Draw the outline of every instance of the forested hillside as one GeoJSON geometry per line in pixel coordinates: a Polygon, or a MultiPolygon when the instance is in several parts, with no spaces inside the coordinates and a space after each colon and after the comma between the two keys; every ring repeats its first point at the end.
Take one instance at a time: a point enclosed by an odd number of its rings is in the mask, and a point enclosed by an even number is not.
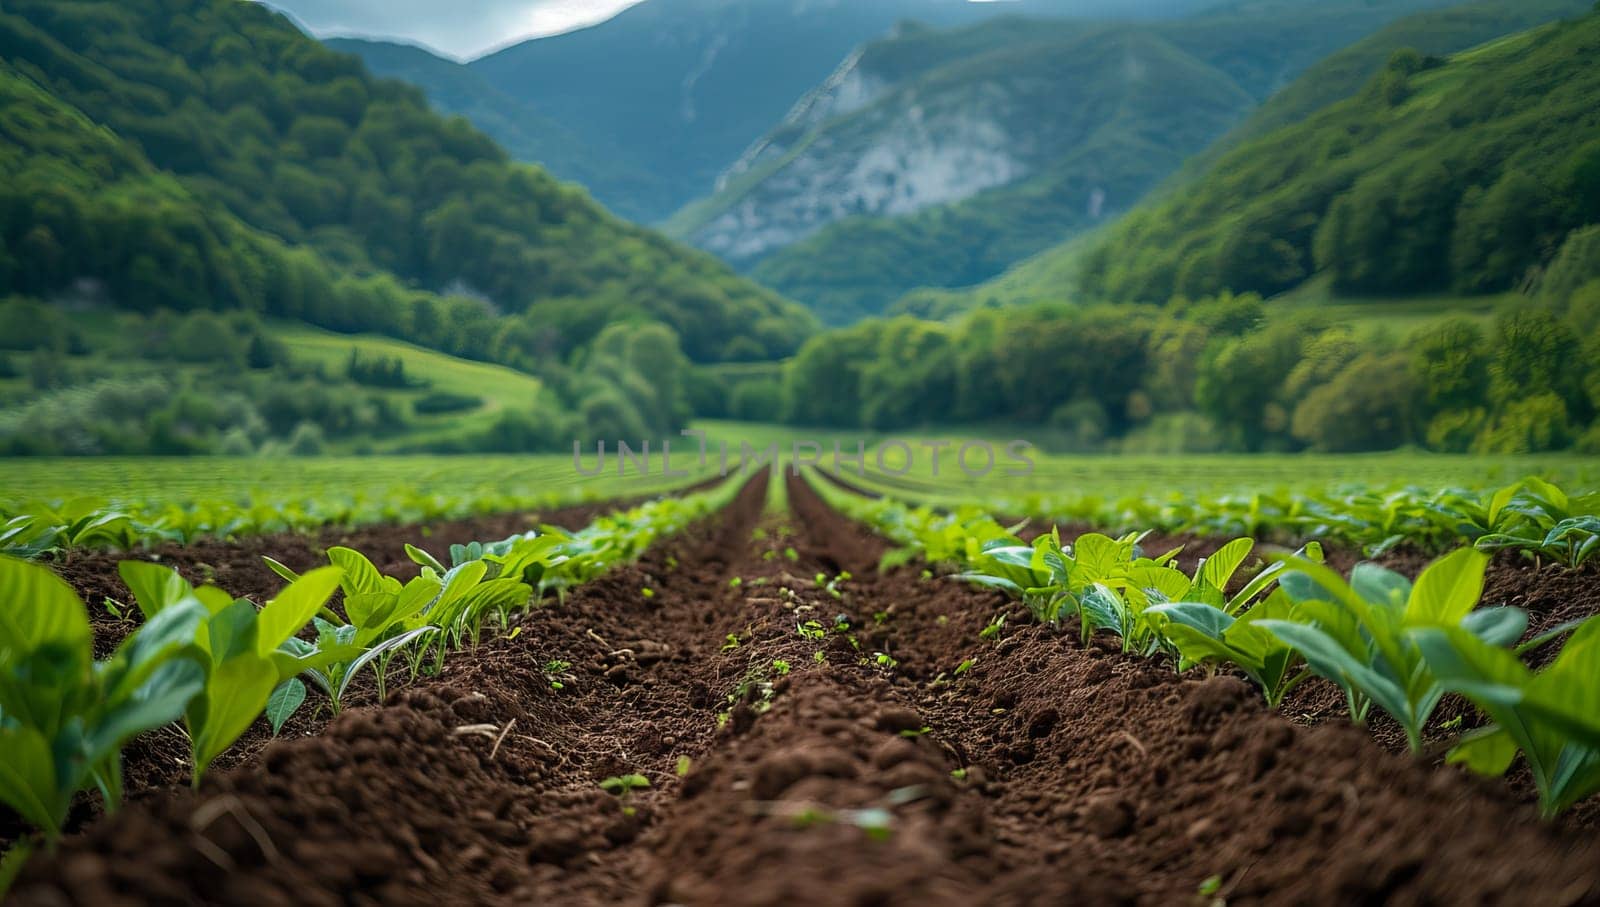
{"type": "Polygon", "coordinates": [[[1600,450],[1600,72],[1600,13],[1548,25],[1443,59],[1400,50],[1361,94],[1227,154],[1197,182],[1125,218],[1083,256],[1084,277],[1109,303],[1069,301],[978,310],[946,324],[904,318],[871,320],[812,339],[786,369],[779,391],[789,418],[806,425],[828,417],[865,428],[900,428],[948,419],[1050,426],[1064,445],[1080,450],[1195,451],[1208,449],[1362,451],[1413,445],[1441,451],[1499,454],[1567,449],[1600,450]],[[1407,322],[1400,306],[1427,290],[1498,295],[1484,311],[1407,322]],[[1303,282],[1315,270],[1345,297],[1384,293],[1393,300],[1352,309],[1262,297],[1303,282]]]}
{"type": "MultiPolygon", "coordinates": [[[[1301,120],[1334,103],[1358,93],[1383,68],[1395,51],[1406,48],[1437,55],[1453,53],[1566,16],[1580,15],[1592,5],[1591,0],[1481,0],[1467,4],[1417,13],[1406,17],[1328,56],[1267,100],[1238,127],[1184,163],[1183,167],[1140,204],[1155,205],[1164,194],[1176,192],[1200,179],[1221,155],[1245,142],[1301,120]]],[[[925,288],[906,294],[891,311],[943,317],[979,306],[1060,299],[1076,296],[1084,253],[1098,244],[1094,234],[1082,234],[1043,251],[984,284],[956,290],[925,288]]]]}
{"type": "Polygon", "coordinates": [[[1357,294],[1402,294],[1444,290],[1472,293],[1499,291],[1527,284],[1573,229],[1600,220],[1600,66],[1600,15],[1554,24],[1444,59],[1399,50],[1360,94],[1293,125],[1244,144],[1217,161],[1191,188],[1126,217],[1085,258],[1082,290],[1093,297],[1159,302],[1175,295],[1202,296],[1225,289],[1273,294],[1323,272],[1338,291],[1357,294]]]}
{"type": "Polygon", "coordinates": [[[400,450],[544,450],[564,448],[580,428],[622,438],[671,433],[687,421],[689,361],[764,360],[789,354],[814,328],[809,313],[736,275],[713,258],[608,215],[580,189],[520,163],[464,120],[437,116],[414,87],[371,78],[356,58],[328,50],[263,6],[234,0],[7,2],[0,14],[0,392],[0,452],[12,454],[162,454],[400,450]],[[508,365],[525,375],[490,370],[366,336],[329,347],[301,325],[407,340],[430,350],[508,365]],[[496,387],[473,386],[486,375],[498,375],[496,387]]]}
{"type": "Polygon", "coordinates": [[[500,145],[514,160],[537,163],[562,180],[577,183],[618,216],[640,222],[650,221],[672,203],[666,195],[670,183],[634,164],[628,152],[598,138],[580,138],[577,133],[531,106],[493,86],[482,74],[467,65],[448,60],[419,47],[377,40],[337,38],[323,42],[332,49],[357,55],[374,75],[405,81],[422,89],[435,109],[445,114],[462,116],[500,145]]]}
{"type": "Polygon", "coordinates": [[[1307,66],[1398,16],[1439,5],[1442,0],[1341,0],[1332,3],[1264,2],[1228,6],[1169,22],[1001,21],[941,33],[913,29],[869,46],[851,59],[722,178],[717,195],[685,209],[669,223],[669,230],[742,266],[764,283],[810,305],[830,321],[842,322],[880,311],[911,287],[971,285],[1076,232],[1093,227],[1127,208],[1307,66]]]}
{"type": "Polygon", "coordinates": [[[505,151],[465,122],[433,114],[416,88],[369,78],[358,59],[326,49],[262,6],[225,0],[52,2],[19,0],[0,11],[0,54],[8,65],[8,104],[52,108],[51,122],[105,127],[126,143],[98,139],[91,156],[55,155],[52,135],[7,115],[14,137],[0,239],[19,272],[12,289],[32,295],[52,294],[90,277],[105,283],[113,303],[131,307],[246,308],[347,330],[374,330],[513,364],[569,351],[627,313],[669,324],[695,359],[784,355],[809,330],[807,316],[707,257],[608,216],[582,193],[535,168],[511,163],[505,151]],[[150,206],[97,192],[110,179],[159,185],[169,202],[150,206]]]}

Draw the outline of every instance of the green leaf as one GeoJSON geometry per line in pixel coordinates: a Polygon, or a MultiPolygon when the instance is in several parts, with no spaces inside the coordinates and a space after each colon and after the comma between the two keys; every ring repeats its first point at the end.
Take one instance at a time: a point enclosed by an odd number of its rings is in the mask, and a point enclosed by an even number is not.
{"type": "Polygon", "coordinates": [[[263,556],[263,560],[272,571],[287,581],[291,583],[295,581],[299,578],[299,574],[280,562],[270,557],[263,556]]]}
{"type": "Polygon", "coordinates": [[[344,572],[341,585],[347,597],[356,595],[398,591],[398,582],[390,580],[382,575],[366,556],[355,550],[344,547],[333,547],[326,552],[332,564],[342,568],[344,572]]]}
{"type": "Polygon", "coordinates": [[[1518,751],[1518,747],[1512,737],[1497,726],[1489,726],[1466,734],[1448,753],[1447,762],[1454,764],[1463,764],[1476,773],[1492,777],[1499,777],[1508,771],[1518,751]]]}
{"type": "Polygon", "coordinates": [[[1262,620],[1254,625],[1271,632],[1300,653],[1315,673],[1337,684],[1348,693],[1361,692],[1408,728],[1416,724],[1409,699],[1402,687],[1344,648],[1337,639],[1317,626],[1288,620],[1262,620]]]}
{"type": "Polygon", "coordinates": [[[1254,546],[1254,541],[1249,538],[1239,538],[1231,541],[1219,548],[1217,552],[1205,560],[1200,571],[1200,578],[1219,592],[1224,591],[1233,575],[1248,557],[1254,546]]]}
{"type": "Polygon", "coordinates": [[[36,729],[24,726],[8,727],[0,726],[0,750],[4,750],[5,758],[0,760],[0,799],[26,820],[44,831],[52,838],[59,836],[61,823],[65,818],[68,804],[60,789],[53,758],[49,741],[36,729]]]}
{"type": "Polygon", "coordinates": [[[420,566],[429,567],[436,571],[441,576],[448,572],[448,568],[426,551],[408,543],[405,547],[405,551],[412,561],[420,566]]]}
{"type": "Polygon", "coordinates": [[[306,699],[307,691],[303,682],[296,677],[291,677],[278,685],[270,695],[266,709],[266,715],[271,725],[273,736],[277,736],[286,722],[306,699]]]}
{"type": "Polygon", "coordinates": [[[1482,594],[1484,573],[1490,557],[1474,548],[1460,548],[1430,564],[1419,576],[1406,607],[1405,620],[1410,625],[1427,624],[1455,625],[1477,606],[1482,594]]]}
{"type": "Polygon", "coordinates": [[[25,652],[49,643],[57,643],[70,648],[88,650],[91,635],[85,607],[73,589],[48,568],[5,556],[0,556],[0,593],[6,602],[0,609],[0,654],[7,649],[25,652]]]}
{"type": "Polygon", "coordinates": [[[136,603],[147,619],[155,617],[160,611],[192,594],[194,589],[174,569],[160,564],[135,560],[125,560],[118,563],[118,572],[132,593],[136,603]]]}
{"type": "Polygon", "coordinates": [[[1508,607],[1496,607],[1475,610],[1467,614],[1460,622],[1460,626],[1491,645],[1500,646],[1510,646],[1520,638],[1527,628],[1528,620],[1526,612],[1518,608],[1508,607]]]}
{"type": "Polygon", "coordinates": [[[361,668],[387,652],[401,647],[432,633],[438,632],[438,627],[424,626],[410,631],[382,642],[368,649],[349,664],[336,690],[335,699],[341,701],[349,685],[361,668]]]}
{"type": "Polygon", "coordinates": [[[207,639],[209,652],[214,663],[221,664],[240,655],[255,652],[258,633],[258,614],[254,605],[247,600],[240,599],[213,615],[207,623],[207,639]]]}
{"type": "Polygon", "coordinates": [[[1370,603],[1394,609],[1404,608],[1412,593],[1412,583],[1404,576],[1374,563],[1364,562],[1356,565],[1351,571],[1350,584],[1357,594],[1370,603]]]}
{"type": "Polygon", "coordinates": [[[1210,639],[1221,641],[1225,632],[1235,624],[1235,619],[1219,608],[1207,604],[1197,603],[1172,603],[1152,607],[1148,613],[1159,614],[1201,633],[1210,639]]]}
{"type": "Polygon", "coordinates": [[[161,664],[128,696],[110,707],[93,727],[88,739],[89,756],[93,761],[115,754],[125,741],[136,735],[176,721],[183,716],[191,701],[206,688],[206,672],[199,662],[188,658],[179,658],[161,664]]]}
{"type": "Polygon", "coordinates": [[[229,746],[261,715],[272,692],[278,683],[277,671],[271,662],[250,653],[224,662],[212,669],[205,692],[191,703],[189,716],[194,764],[194,781],[197,786],[205,770],[216,757],[229,746]]]}
{"type": "Polygon", "coordinates": [[[295,580],[261,610],[256,640],[256,653],[265,656],[277,649],[286,639],[295,635],[310,622],[339,586],[342,576],[340,568],[330,566],[316,569],[295,580]]]}

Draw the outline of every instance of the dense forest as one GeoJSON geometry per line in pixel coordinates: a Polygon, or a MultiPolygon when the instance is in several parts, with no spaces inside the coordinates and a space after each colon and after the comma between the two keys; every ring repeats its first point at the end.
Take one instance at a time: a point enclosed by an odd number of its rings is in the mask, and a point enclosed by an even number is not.
{"type": "Polygon", "coordinates": [[[1400,50],[1360,94],[1297,124],[1245,143],[1216,162],[1191,188],[1134,213],[1109,230],[1084,260],[1081,290],[1090,297],[1121,301],[1163,301],[1175,295],[1204,296],[1224,290],[1275,294],[1323,272],[1341,293],[1398,295],[1450,290],[1479,294],[1525,286],[1574,228],[1600,221],[1600,67],[1600,16],[1545,27],[1445,59],[1400,50]]]}
{"type": "Polygon", "coordinates": [[[486,426],[428,443],[427,450],[560,450],[580,428],[596,427],[620,437],[675,431],[690,415],[677,374],[693,361],[767,360],[788,355],[815,329],[809,313],[738,276],[715,259],[610,216],[580,189],[520,163],[462,119],[437,116],[415,87],[371,78],[356,58],[329,50],[262,5],[231,0],[8,1],[0,13],[0,378],[10,405],[0,415],[0,450],[15,454],[317,452],[327,441],[360,446],[403,435],[415,419],[477,404],[444,394],[402,403],[369,387],[371,370],[336,373],[288,355],[273,325],[310,324],[340,332],[382,334],[469,359],[500,363],[539,376],[543,391],[486,426]],[[120,325],[116,332],[75,329],[79,323],[120,325]]]}
{"type": "Polygon", "coordinates": [[[782,356],[810,330],[805,313],[736,276],[715,260],[610,217],[578,188],[561,184],[536,168],[511,163],[503,150],[463,120],[440,118],[413,87],[369,77],[357,58],[327,50],[261,4],[217,1],[19,0],[0,11],[0,53],[6,64],[8,103],[26,106],[6,113],[9,158],[0,225],[1,261],[13,262],[5,285],[30,296],[57,292],[86,277],[105,281],[118,305],[137,308],[245,308],[346,330],[380,331],[514,364],[570,352],[592,339],[604,323],[634,317],[662,321],[678,333],[688,354],[699,361],[782,356]],[[55,108],[51,122],[84,118],[115,133],[128,147],[105,140],[95,156],[53,156],[55,137],[41,119],[40,106],[55,108]],[[160,171],[147,179],[188,197],[149,209],[135,201],[119,208],[107,182],[143,170],[160,171]]]}
{"type": "Polygon", "coordinates": [[[1332,314],[1278,315],[1255,294],[1173,302],[1167,306],[1041,304],[979,311],[953,324],[904,317],[870,320],[814,338],[777,378],[758,379],[736,391],[736,399],[767,400],[793,424],[842,426],[891,431],[952,422],[1028,427],[1029,437],[1068,450],[1170,453],[1230,450],[1348,452],[1415,446],[1450,452],[1513,453],[1567,449],[1600,452],[1600,226],[1575,233],[1542,284],[1537,303],[1485,323],[1471,319],[1446,320],[1407,335],[1338,323],[1332,314]]]}

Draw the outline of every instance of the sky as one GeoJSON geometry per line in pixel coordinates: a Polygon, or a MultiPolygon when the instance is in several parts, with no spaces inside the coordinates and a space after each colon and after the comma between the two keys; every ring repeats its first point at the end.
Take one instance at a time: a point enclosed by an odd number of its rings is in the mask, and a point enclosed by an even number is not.
{"type": "Polygon", "coordinates": [[[487,51],[530,37],[560,33],[607,19],[641,0],[267,0],[276,8],[288,13],[318,36],[360,36],[394,38],[420,44],[458,59],[469,59],[487,51]]]}

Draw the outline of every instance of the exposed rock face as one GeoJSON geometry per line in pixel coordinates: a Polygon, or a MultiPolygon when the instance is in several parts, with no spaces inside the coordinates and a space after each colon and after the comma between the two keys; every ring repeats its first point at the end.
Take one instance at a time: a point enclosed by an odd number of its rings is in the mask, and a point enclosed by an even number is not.
{"type": "Polygon", "coordinates": [[[743,178],[760,178],[759,183],[691,236],[695,244],[733,261],[748,260],[797,241],[829,223],[855,215],[898,216],[969,197],[985,189],[1007,184],[1026,176],[1033,167],[1018,150],[1029,143],[1014,136],[1004,121],[1012,99],[1004,85],[976,85],[961,98],[939,97],[928,103],[871,104],[881,89],[870,76],[851,66],[801,104],[775,135],[752,148],[718,183],[724,192],[743,178]],[[843,128],[816,135],[803,131],[814,122],[854,116],[843,128]],[[791,148],[784,143],[788,135],[799,139],[791,148]]]}

